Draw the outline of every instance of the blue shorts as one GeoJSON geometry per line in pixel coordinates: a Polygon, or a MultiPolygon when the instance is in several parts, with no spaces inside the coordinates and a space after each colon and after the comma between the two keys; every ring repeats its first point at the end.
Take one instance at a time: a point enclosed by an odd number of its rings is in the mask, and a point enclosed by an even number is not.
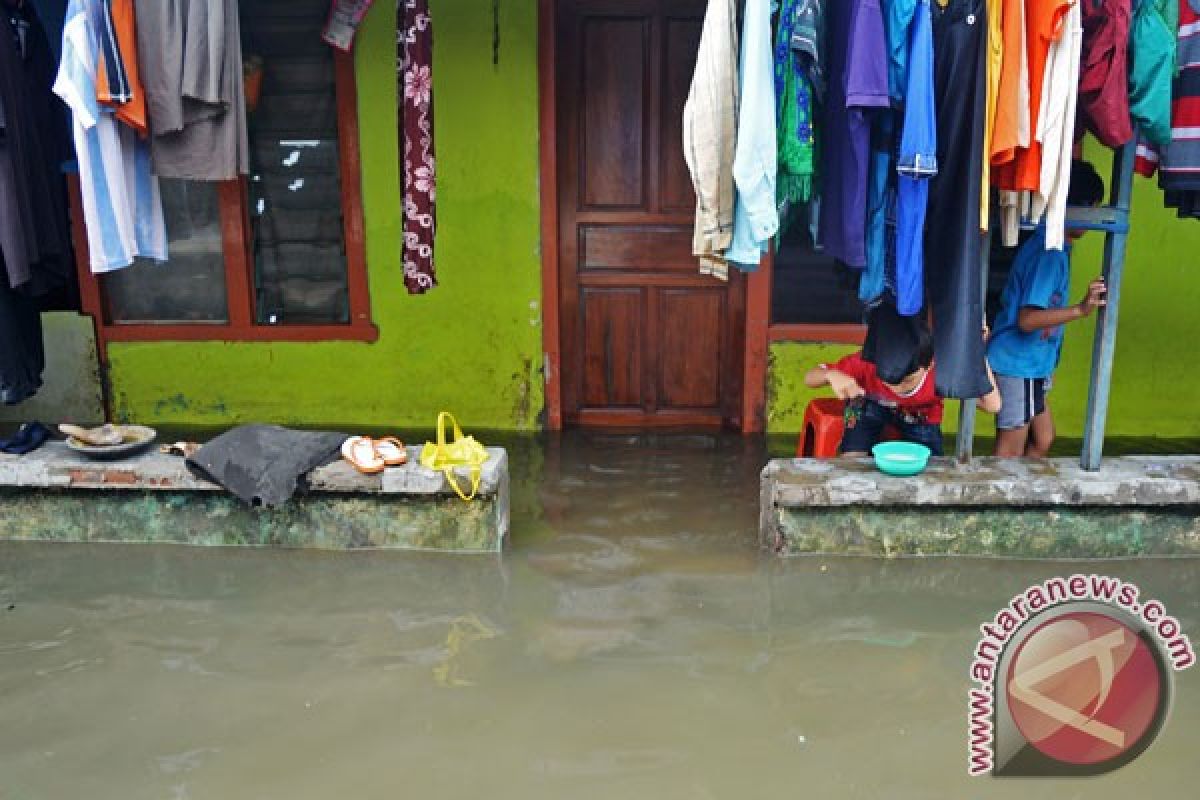
{"type": "Polygon", "coordinates": [[[1029,425],[1033,418],[1046,410],[1046,397],[1051,387],[1051,378],[1036,379],[1022,378],[995,374],[996,387],[1001,396],[1002,406],[997,416],[996,423],[997,430],[1016,430],[1029,425]]]}
{"type": "Polygon", "coordinates": [[[898,430],[902,439],[928,446],[934,456],[943,455],[942,433],[939,425],[919,420],[894,408],[887,408],[872,400],[861,398],[856,400],[847,401],[844,414],[844,430],[840,452],[870,452],[872,447],[883,439],[884,428],[890,425],[898,430]]]}

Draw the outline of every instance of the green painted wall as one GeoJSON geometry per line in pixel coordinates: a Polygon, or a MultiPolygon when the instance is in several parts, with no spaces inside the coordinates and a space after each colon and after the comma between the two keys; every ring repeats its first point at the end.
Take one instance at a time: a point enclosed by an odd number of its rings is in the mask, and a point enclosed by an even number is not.
{"type": "Polygon", "coordinates": [[[432,0],[435,23],[435,118],[439,177],[437,263],[440,286],[424,296],[408,296],[402,283],[397,150],[394,11],[389,3],[375,3],[360,31],[356,46],[367,257],[373,318],[381,333],[377,343],[116,343],[109,348],[114,412],[119,419],[169,425],[217,425],[255,420],[308,425],[339,425],[407,428],[431,426],[438,410],[452,409],[466,427],[530,429],[536,427],[543,404],[540,289],[536,0],[508,0],[502,4],[499,63],[493,67],[492,15],[463,0],[432,0]]]}
{"type": "MultiPolygon", "coordinates": [[[[356,49],[368,263],[373,317],[381,332],[378,343],[179,343],[115,344],[110,347],[112,399],[117,417],[156,424],[201,425],[260,420],[297,424],[427,428],[440,408],[453,409],[467,426],[523,430],[537,427],[543,405],[539,231],[536,0],[506,0],[501,6],[499,65],[492,65],[492,19],[473,2],[433,0],[436,30],[435,96],[439,177],[438,288],[422,298],[406,295],[397,258],[400,240],[392,10],[388,4],[375,4],[360,32],[356,49]]],[[[1191,344],[1200,340],[1200,223],[1179,221],[1162,209],[1162,196],[1153,182],[1138,178],[1109,425],[1114,436],[1200,437],[1200,374],[1186,367],[1191,344]]],[[[846,346],[781,343],[772,346],[768,391],[768,427],[775,434],[798,431],[806,402],[815,395],[800,382],[807,367],[850,351],[846,346]]],[[[1062,437],[1081,436],[1092,337],[1091,321],[1070,325],[1052,400],[1062,437]]],[[[1075,250],[1075,295],[1098,268],[1103,237],[1091,233],[1075,250]]],[[[1093,162],[1106,174],[1108,159],[1092,147],[1093,162]]],[[[991,435],[992,421],[981,418],[979,432],[991,435]]],[[[947,430],[953,431],[958,411],[949,408],[947,430]]]]}
{"type": "MultiPolygon", "coordinates": [[[[1200,222],[1181,220],[1163,208],[1163,196],[1155,181],[1137,177],[1120,309],[1118,343],[1108,420],[1108,434],[1115,436],[1149,436],[1191,438],[1200,436],[1200,371],[1193,368],[1191,353],[1200,338],[1200,222]]],[[[773,433],[791,433],[799,430],[807,401],[818,394],[802,386],[803,373],[814,364],[839,357],[854,348],[814,344],[780,343],[771,348],[768,428],[773,433]]],[[[1061,438],[1082,437],[1095,318],[1067,325],[1064,350],[1050,399],[1061,438]]],[[[1072,261],[1072,300],[1078,300],[1089,280],[1099,274],[1104,235],[1090,232],[1076,246],[1072,261]]],[[[1107,179],[1111,154],[1090,142],[1086,155],[1107,179]]],[[[994,436],[994,419],[981,413],[976,427],[980,435],[994,436]]],[[[950,404],[944,429],[951,432],[957,429],[957,404],[950,404]]]]}

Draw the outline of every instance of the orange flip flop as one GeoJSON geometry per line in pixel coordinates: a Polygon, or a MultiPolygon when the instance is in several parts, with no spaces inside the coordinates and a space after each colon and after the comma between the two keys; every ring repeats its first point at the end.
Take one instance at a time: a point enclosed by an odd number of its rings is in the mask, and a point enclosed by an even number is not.
{"type": "Polygon", "coordinates": [[[403,443],[396,437],[389,436],[373,440],[374,449],[377,455],[382,458],[386,466],[398,466],[407,463],[407,451],[403,443]]]}
{"type": "Polygon", "coordinates": [[[376,450],[373,442],[370,438],[361,436],[353,436],[344,441],[341,448],[342,457],[351,464],[360,472],[366,474],[374,474],[382,472],[387,464],[376,450]]]}

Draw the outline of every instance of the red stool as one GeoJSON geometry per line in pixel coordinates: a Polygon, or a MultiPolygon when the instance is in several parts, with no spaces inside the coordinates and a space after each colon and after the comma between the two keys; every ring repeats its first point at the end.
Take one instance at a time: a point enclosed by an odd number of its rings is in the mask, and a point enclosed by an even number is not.
{"type": "Polygon", "coordinates": [[[798,439],[796,453],[797,457],[829,458],[837,456],[843,434],[844,414],[844,400],[826,397],[812,400],[808,405],[805,412],[802,430],[798,439]]]}
{"type": "MultiPolygon", "coordinates": [[[[844,429],[844,401],[836,398],[818,398],[811,401],[806,409],[801,433],[798,438],[796,453],[797,457],[822,458],[830,458],[838,456],[844,429]]],[[[887,441],[900,439],[900,432],[889,424],[883,429],[882,440],[887,441]]]]}

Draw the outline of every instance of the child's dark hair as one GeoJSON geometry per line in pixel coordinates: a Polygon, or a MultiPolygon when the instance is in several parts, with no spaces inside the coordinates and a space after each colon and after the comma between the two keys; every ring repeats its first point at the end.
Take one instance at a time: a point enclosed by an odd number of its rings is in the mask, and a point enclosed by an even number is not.
{"type": "Polygon", "coordinates": [[[934,351],[933,340],[927,325],[920,324],[915,327],[914,334],[914,355],[907,374],[911,374],[921,368],[927,368],[933,363],[934,351]]]}
{"type": "Polygon", "coordinates": [[[1103,181],[1091,163],[1077,159],[1072,162],[1067,202],[1072,206],[1097,206],[1103,201],[1105,189],[1103,181]]]}

